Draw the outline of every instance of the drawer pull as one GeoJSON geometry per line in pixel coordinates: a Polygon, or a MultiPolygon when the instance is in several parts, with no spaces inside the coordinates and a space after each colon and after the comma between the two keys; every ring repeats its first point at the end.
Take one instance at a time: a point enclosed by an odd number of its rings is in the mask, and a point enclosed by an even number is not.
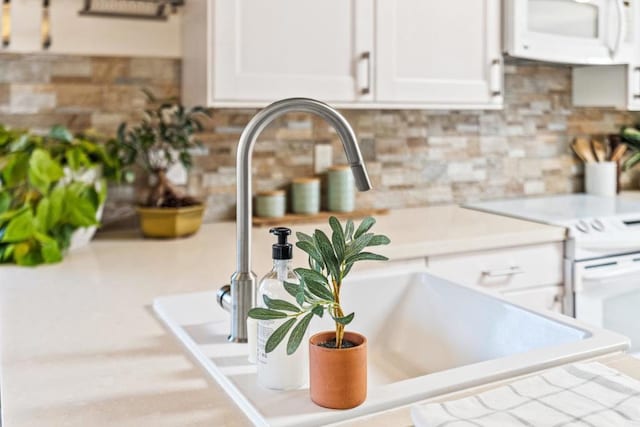
{"type": "Polygon", "coordinates": [[[483,276],[491,278],[504,277],[517,275],[524,274],[524,270],[518,266],[513,266],[504,269],[488,270],[483,270],[482,273],[483,276]]]}

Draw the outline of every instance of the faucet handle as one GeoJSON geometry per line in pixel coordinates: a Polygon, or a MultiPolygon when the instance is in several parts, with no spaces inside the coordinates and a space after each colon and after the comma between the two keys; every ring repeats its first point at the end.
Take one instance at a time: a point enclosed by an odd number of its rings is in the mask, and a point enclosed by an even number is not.
{"type": "Polygon", "coordinates": [[[217,303],[226,311],[230,311],[231,307],[231,284],[225,284],[217,291],[216,296],[217,303]]]}

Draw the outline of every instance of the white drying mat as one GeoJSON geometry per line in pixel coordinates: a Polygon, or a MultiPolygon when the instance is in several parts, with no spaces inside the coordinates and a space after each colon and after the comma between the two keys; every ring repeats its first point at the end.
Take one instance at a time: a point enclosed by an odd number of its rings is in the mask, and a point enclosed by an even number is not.
{"type": "Polygon", "coordinates": [[[599,363],[568,365],[550,370],[542,374],[530,377],[472,396],[449,402],[415,405],[411,409],[411,415],[416,427],[506,427],[510,426],[545,427],[593,427],[640,426],[640,382],[599,363]]]}

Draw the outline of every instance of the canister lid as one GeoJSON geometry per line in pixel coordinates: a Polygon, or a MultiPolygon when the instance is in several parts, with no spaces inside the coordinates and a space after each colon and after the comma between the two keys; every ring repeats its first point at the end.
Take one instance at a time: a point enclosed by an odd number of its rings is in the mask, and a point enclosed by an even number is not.
{"type": "Polygon", "coordinates": [[[256,193],[256,196],[277,196],[284,195],[287,193],[283,190],[270,190],[266,191],[261,191],[256,193]]]}
{"type": "Polygon", "coordinates": [[[298,178],[295,178],[291,181],[294,183],[306,183],[319,182],[320,179],[317,177],[302,177],[298,178]]]}

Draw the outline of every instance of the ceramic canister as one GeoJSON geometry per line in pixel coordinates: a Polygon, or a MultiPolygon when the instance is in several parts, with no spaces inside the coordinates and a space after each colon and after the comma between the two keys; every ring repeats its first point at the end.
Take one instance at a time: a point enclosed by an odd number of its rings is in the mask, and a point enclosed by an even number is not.
{"type": "Polygon", "coordinates": [[[355,185],[353,176],[349,166],[333,166],[328,169],[328,179],[327,202],[329,211],[338,212],[352,212],[355,208],[355,185]]]}
{"type": "Polygon", "coordinates": [[[284,217],[286,210],[286,195],[284,190],[275,190],[273,191],[266,191],[257,193],[255,203],[255,215],[258,217],[273,218],[284,217]]]}
{"type": "Polygon", "coordinates": [[[319,212],[320,208],[320,178],[312,177],[307,178],[297,178],[292,181],[291,191],[292,201],[292,212],[300,214],[315,214],[319,212]]]}

